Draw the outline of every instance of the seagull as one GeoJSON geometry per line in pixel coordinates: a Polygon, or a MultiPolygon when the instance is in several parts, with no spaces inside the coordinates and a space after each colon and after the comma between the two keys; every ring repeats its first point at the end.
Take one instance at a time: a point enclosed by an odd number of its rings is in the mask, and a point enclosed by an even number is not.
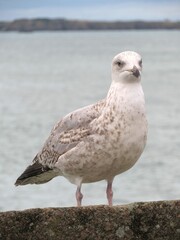
{"type": "Polygon", "coordinates": [[[112,184],[115,176],[131,168],[139,158],[145,147],[147,136],[147,121],[146,116],[144,95],[141,84],[142,60],[141,56],[137,53],[132,51],[126,51],[120,53],[113,58],[112,63],[112,82],[106,97],[94,104],[81,108],[70,113],[63,118],[55,125],[40,151],[36,155],[31,164],[25,170],[16,181],[14,185],[39,184],[45,183],[58,176],[63,176],[73,184],[77,185],[76,196],[77,206],[81,206],[83,196],[81,192],[81,187],[83,183],[90,183],[105,180],[107,181],[106,193],[109,207],[113,205],[113,195],[112,184]]]}

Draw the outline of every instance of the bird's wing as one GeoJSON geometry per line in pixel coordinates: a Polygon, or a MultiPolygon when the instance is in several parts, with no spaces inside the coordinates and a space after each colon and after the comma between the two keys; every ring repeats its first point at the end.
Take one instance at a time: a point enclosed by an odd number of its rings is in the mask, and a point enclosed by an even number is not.
{"type": "Polygon", "coordinates": [[[50,167],[56,162],[60,155],[61,155],[65,153],[76,146],[81,140],[90,134],[90,129],[89,125],[94,119],[99,117],[101,113],[103,107],[105,103],[105,99],[96,103],[83,108],[77,110],[65,116],[62,120],[58,122],[52,130],[50,135],[46,142],[45,143],[42,149],[38,154],[38,161],[42,164],[47,166],[50,167]]]}
{"type": "Polygon", "coordinates": [[[53,171],[53,167],[57,161],[60,156],[76,146],[80,142],[87,136],[91,133],[89,125],[94,119],[99,117],[101,113],[103,107],[105,103],[105,100],[101,100],[95,104],[79,109],[69,114],[56,124],[54,128],[53,128],[49,137],[45,143],[42,149],[36,156],[33,161],[31,165],[29,165],[16,181],[15,185],[36,184],[44,183],[49,181],[59,174],[53,171]]]}

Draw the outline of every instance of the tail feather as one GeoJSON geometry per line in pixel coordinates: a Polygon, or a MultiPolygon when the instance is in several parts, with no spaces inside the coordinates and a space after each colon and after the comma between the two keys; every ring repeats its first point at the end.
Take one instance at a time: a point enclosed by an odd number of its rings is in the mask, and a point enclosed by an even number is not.
{"type": "Polygon", "coordinates": [[[56,175],[53,170],[48,167],[49,166],[44,166],[40,163],[37,160],[36,162],[26,168],[25,170],[19,177],[16,181],[15,184],[16,186],[20,185],[33,184],[39,184],[44,183],[49,181],[56,176],[56,175]]]}

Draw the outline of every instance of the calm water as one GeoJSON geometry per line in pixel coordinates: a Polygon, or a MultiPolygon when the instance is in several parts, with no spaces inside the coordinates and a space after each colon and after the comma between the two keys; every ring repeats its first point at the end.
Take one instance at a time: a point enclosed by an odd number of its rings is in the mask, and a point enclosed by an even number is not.
{"type": "MultiPolygon", "coordinates": [[[[54,123],[58,121],[62,116],[75,109],[97,101],[105,96],[110,84],[110,63],[114,55],[125,50],[134,50],[142,54],[144,67],[143,78],[143,86],[145,94],[149,124],[149,131],[147,147],[135,167],[114,179],[114,203],[119,204],[137,201],[145,201],[180,198],[180,84],[180,32],[176,31],[123,31],[121,32],[63,32],[29,33],[25,34],[19,33],[0,33],[0,172],[0,210],[24,209],[37,207],[72,206],[76,204],[74,195],[76,187],[63,178],[59,177],[44,185],[29,185],[22,187],[15,187],[14,182],[31,161],[46,139],[54,123]]],[[[103,181],[93,184],[83,185],[84,205],[95,204],[106,204],[105,188],[107,184],[103,181]]]]}

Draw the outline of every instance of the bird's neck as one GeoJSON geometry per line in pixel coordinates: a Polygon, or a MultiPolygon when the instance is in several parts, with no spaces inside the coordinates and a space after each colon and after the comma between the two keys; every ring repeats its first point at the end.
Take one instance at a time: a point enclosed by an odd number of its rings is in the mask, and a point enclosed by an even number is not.
{"type": "Polygon", "coordinates": [[[111,107],[113,106],[122,110],[123,107],[126,108],[129,106],[144,106],[144,94],[140,82],[126,83],[117,82],[113,81],[110,87],[107,97],[107,102],[106,100],[107,106],[107,107],[111,107]]]}

